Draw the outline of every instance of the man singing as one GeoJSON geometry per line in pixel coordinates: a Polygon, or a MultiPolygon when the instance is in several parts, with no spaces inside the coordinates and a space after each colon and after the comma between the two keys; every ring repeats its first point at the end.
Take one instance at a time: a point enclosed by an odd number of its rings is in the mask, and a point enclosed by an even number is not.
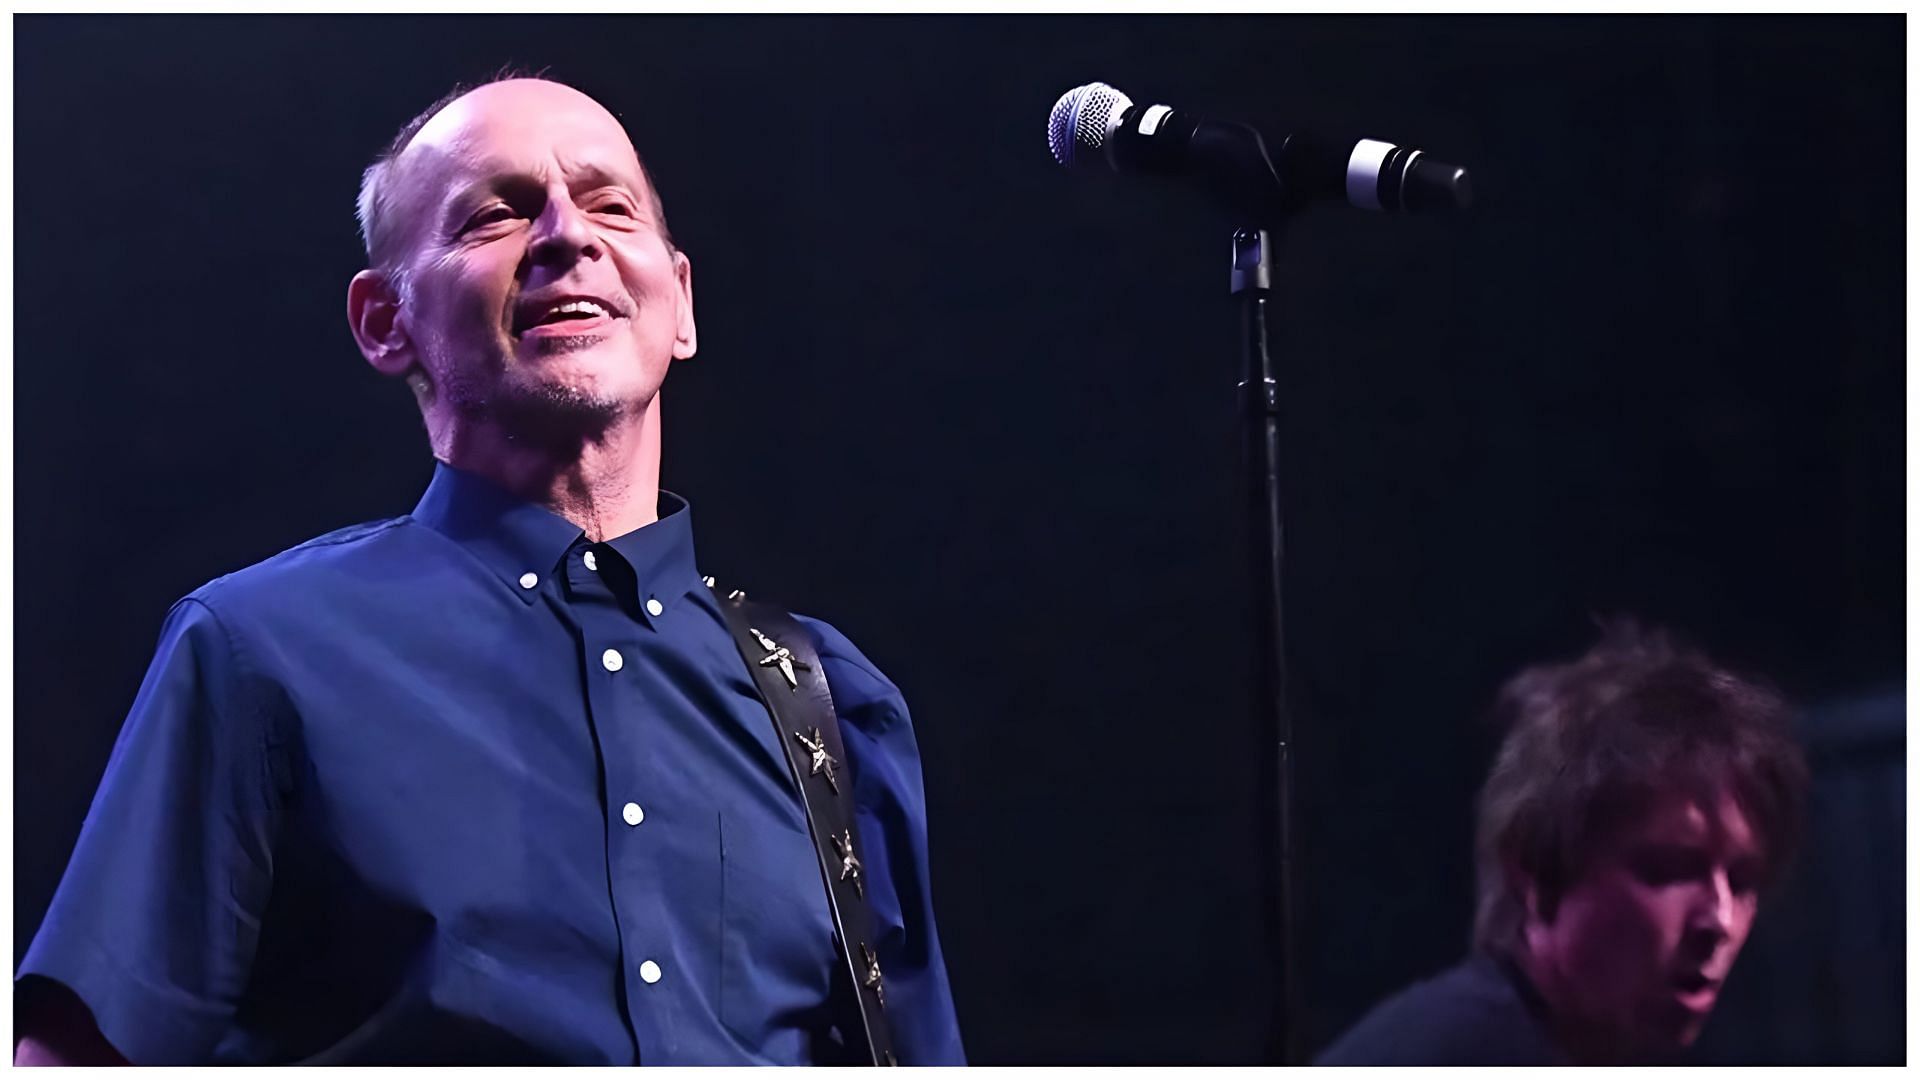
{"type": "Polygon", "coordinates": [[[1797,838],[1806,782],[1805,761],[1788,732],[1786,707],[1772,691],[1731,674],[1665,636],[1622,624],[1576,662],[1528,669],[1505,686],[1497,709],[1508,730],[1480,797],[1477,846],[1479,889],[1473,957],[1381,1004],[1321,1055],[1318,1064],[1504,1065],[1641,1063],[1671,1059],[1697,1037],[1754,923],[1761,891],[1779,873],[1797,838]]]}
{"type": "MultiPolygon", "coordinates": [[[[424,418],[437,470],[413,514],[336,531],[200,588],[174,606],[52,906],[17,975],[18,1062],[249,1063],[828,1063],[860,1059],[841,999],[848,993],[822,870],[778,732],[696,561],[687,502],[659,489],[662,379],[697,347],[689,258],[670,239],[660,200],[619,121],[586,95],[550,80],[504,79],[441,100],[407,126],[366,173],[358,206],[370,264],[348,286],[350,329],[369,364],[410,386],[424,418]]],[[[876,934],[869,963],[901,1064],[959,1064],[963,1054],[930,903],[924,798],[916,742],[898,689],[832,627],[806,619],[845,745],[835,785],[854,801],[860,882],[876,934]]]]}

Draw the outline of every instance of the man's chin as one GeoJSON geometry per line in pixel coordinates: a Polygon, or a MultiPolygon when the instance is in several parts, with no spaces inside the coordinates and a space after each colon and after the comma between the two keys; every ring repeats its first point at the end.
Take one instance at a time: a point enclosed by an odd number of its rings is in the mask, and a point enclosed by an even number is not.
{"type": "Polygon", "coordinates": [[[554,380],[533,382],[526,386],[513,388],[502,395],[502,404],[514,408],[561,415],[577,415],[583,418],[603,417],[613,420],[624,413],[632,406],[626,395],[611,392],[603,385],[554,380]]]}
{"type": "Polygon", "coordinates": [[[530,334],[520,337],[515,344],[515,354],[525,359],[535,360],[545,357],[568,355],[593,349],[608,342],[611,334],[603,331],[560,334],[530,334]]]}
{"type": "Polygon", "coordinates": [[[1706,1015],[1667,1008],[1632,1034],[1636,1037],[1630,1040],[1637,1050],[1636,1057],[1652,1061],[1668,1060],[1692,1046],[1697,1040],[1705,1025],[1706,1015]]]}
{"type": "Polygon", "coordinates": [[[595,439],[637,408],[635,403],[623,395],[609,393],[605,387],[556,380],[513,380],[497,386],[482,410],[507,437],[545,443],[572,443],[595,439]]]}

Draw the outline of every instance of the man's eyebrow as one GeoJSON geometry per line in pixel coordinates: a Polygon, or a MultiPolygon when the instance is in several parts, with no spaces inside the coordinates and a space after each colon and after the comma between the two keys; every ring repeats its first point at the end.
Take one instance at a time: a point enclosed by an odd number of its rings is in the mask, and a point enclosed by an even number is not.
{"type": "Polygon", "coordinates": [[[483,172],[453,186],[452,193],[445,202],[443,227],[457,228],[477,204],[488,197],[538,190],[541,186],[540,180],[531,174],[520,171],[503,169],[497,172],[483,172]]]}
{"type": "MultiPolygon", "coordinates": [[[[545,186],[542,178],[532,173],[501,163],[482,162],[471,178],[455,186],[445,205],[447,217],[463,219],[472,206],[488,195],[502,195],[515,191],[537,190],[545,186]]],[[[569,170],[568,186],[573,191],[618,188],[631,192],[644,209],[650,207],[643,185],[597,165],[585,165],[569,170]]],[[[444,223],[451,228],[461,223],[457,219],[444,223]]]]}
{"type": "Polygon", "coordinates": [[[574,188],[597,187],[627,187],[632,186],[629,181],[612,173],[597,165],[585,165],[569,171],[569,186],[574,188]]]}
{"type": "Polygon", "coordinates": [[[569,171],[569,188],[575,191],[609,188],[618,188],[631,193],[643,209],[651,210],[651,204],[643,184],[634,178],[624,177],[597,165],[584,165],[569,171]]]}

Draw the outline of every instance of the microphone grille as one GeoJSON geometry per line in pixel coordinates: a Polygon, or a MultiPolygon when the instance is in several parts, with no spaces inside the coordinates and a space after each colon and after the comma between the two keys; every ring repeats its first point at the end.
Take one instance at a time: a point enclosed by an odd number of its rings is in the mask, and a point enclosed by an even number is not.
{"type": "Polygon", "coordinates": [[[1051,154],[1060,165],[1070,168],[1081,167],[1099,159],[1109,137],[1117,126],[1122,113],[1133,104],[1126,94],[1104,83],[1095,82],[1067,91],[1054,105],[1048,120],[1048,141],[1051,154]]]}

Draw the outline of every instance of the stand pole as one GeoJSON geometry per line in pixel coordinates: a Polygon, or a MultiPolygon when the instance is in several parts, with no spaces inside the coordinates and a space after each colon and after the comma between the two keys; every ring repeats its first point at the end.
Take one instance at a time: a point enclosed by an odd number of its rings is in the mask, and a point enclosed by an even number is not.
{"type": "Polygon", "coordinates": [[[1261,809],[1262,879],[1270,958],[1279,983],[1280,1015],[1269,1054],[1287,1065],[1300,1063],[1300,1015],[1294,928],[1291,737],[1282,613],[1283,522],[1279,476],[1279,391],[1268,346],[1266,307],[1271,284],[1271,242],[1267,230],[1246,228],[1233,234],[1231,286],[1240,318],[1243,371],[1241,384],[1245,449],[1244,469],[1248,515],[1255,650],[1253,704],[1261,740],[1259,798],[1261,809]]]}

